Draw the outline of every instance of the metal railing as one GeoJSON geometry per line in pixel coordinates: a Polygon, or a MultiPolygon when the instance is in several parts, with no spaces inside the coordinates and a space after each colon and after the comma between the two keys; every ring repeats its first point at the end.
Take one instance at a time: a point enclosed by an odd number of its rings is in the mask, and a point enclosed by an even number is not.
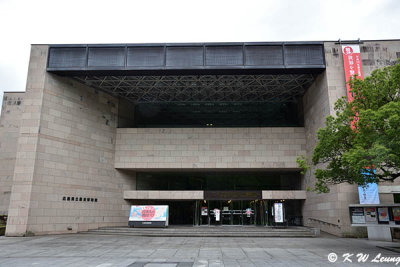
{"type": "Polygon", "coordinates": [[[321,224],[335,227],[339,229],[342,227],[340,225],[328,222],[318,219],[314,218],[308,218],[308,221],[311,222],[316,222],[321,224]]]}

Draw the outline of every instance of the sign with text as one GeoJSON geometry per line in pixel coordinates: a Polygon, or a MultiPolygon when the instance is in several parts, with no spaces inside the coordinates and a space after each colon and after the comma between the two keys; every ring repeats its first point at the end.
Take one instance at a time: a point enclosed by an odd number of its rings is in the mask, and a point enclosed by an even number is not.
{"type": "Polygon", "coordinates": [[[354,96],[352,92],[350,92],[350,87],[348,83],[350,79],[354,77],[355,74],[358,79],[363,79],[362,67],[361,62],[360,48],[359,45],[343,45],[342,48],[343,57],[344,65],[345,77],[348,101],[350,102],[354,100],[354,96]]]}
{"type": "Polygon", "coordinates": [[[386,207],[381,207],[383,208],[378,208],[378,221],[381,222],[389,222],[389,215],[388,208],[386,207]]]}
{"type": "Polygon", "coordinates": [[[378,185],[375,183],[370,183],[364,186],[358,186],[359,196],[360,204],[380,204],[378,189],[378,185]]]}
{"type": "Polygon", "coordinates": [[[214,209],[215,219],[216,221],[220,221],[220,210],[218,209],[214,209]]]}
{"type": "Polygon", "coordinates": [[[376,222],[377,220],[376,208],[366,207],[365,209],[364,207],[366,222],[376,222]]]}
{"type": "Polygon", "coordinates": [[[168,215],[168,206],[163,206],[149,205],[147,206],[131,206],[129,221],[167,221],[168,215]]]}
{"type": "Polygon", "coordinates": [[[351,208],[351,215],[352,223],[357,224],[364,224],[365,222],[364,212],[364,208],[362,207],[354,207],[356,208],[351,208]]]}
{"type": "Polygon", "coordinates": [[[392,209],[393,217],[394,221],[399,222],[400,220],[400,207],[393,207],[392,209]]]}
{"type": "MultiPolygon", "coordinates": [[[[378,185],[375,183],[369,183],[363,186],[358,186],[360,204],[380,204],[379,194],[378,189],[378,185]]],[[[373,175],[370,173],[366,171],[362,173],[364,176],[373,175]]],[[[375,170],[373,170],[373,173],[375,173],[375,170]]]]}
{"type": "Polygon", "coordinates": [[[201,208],[201,216],[208,216],[208,208],[204,206],[202,207],[201,208]]]}
{"type": "MultiPolygon", "coordinates": [[[[356,78],[359,79],[363,79],[360,51],[359,45],[345,45],[347,46],[342,46],[342,50],[344,65],[345,78],[346,86],[346,90],[348,102],[352,102],[354,99],[354,94],[351,90],[349,83],[350,79],[356,78]]],[[[354,119],[351,123],[351,129],[355,129],[354,122],[358,120],[358,118],[356,115],[354,119]]]]}
{"type": "Polygon", "coordinates": [[[274,203],[274,221],[277,223],[283,223],[283,203],[274,203]]]}

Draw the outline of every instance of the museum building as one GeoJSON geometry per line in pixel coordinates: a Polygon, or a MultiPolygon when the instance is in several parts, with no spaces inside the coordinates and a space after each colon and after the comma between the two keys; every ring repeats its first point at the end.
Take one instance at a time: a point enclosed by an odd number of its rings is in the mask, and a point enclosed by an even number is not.
{"type": "MultiPolygon", "coordinates": [[[[209,226],[214,225],[275,225],[273,203],[283,203],[284,224],[312,226],[337,235],[354,231],[349,216],[349,204],[359,204],[357,186],[345,184],[331,186],[330,193],[318,194],[308,190],[315,181],[311,171],[302,176],[295,159],[300,155],[310,156],[316,142],[316,130],[324,126],[325,116],[332,114],[335,101],[346,94],[342,45],[359,44],[364,77],[368,76],[372,70],[396,63],[400,55],[400,40],[369,41],[343,42],[326,41],[311,42],[207,43],[32,45],[25,93],[8,91],[4,94],[0,124],[0,215],[8,215],[6,236],[21,236],[27,234],[74,233],[107,226],[128,226],[130,205],[169,205],[169,225],[209,226]]],[[[393,204],[400,186],[395,183],[379,185],[381,203],[393,204]]]]}

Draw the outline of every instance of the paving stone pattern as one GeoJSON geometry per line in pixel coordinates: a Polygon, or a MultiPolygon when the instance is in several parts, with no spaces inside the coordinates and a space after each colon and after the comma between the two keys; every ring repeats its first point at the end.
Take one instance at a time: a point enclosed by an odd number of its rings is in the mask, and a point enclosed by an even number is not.
{"type": "MultiPolygon", "coordinates": [[[[159,266],[164,267],[175,266],[179,267],[194,266],[327,266],[379,266],[380,264],[369,262],[379,254],[388,257],[399,257],[399,253],[377,247],[397,246],[395,243],[370,241],[363,239],[347,239],[325,236],[318,238],[238,238],[151,237],[135,237],[119,235],[101,235],[71,234],[69,235],[59,235],[23,238],[19,237],[0,237],[0,266],[96,266],[100,267],[113,266],[141,266],[152,267],[159,266]],[[366,263],[357,263],[354,255],[353,262],[344,264],[342,256],[345,253],[366,253],[371,256],[366,263]],[[330,263],[327,258],[328,254],[334,252],[339,256],[335,264],[330,263]]],[[[394,266],[394,263],[388,263],[387,266],[394,266]]]]}

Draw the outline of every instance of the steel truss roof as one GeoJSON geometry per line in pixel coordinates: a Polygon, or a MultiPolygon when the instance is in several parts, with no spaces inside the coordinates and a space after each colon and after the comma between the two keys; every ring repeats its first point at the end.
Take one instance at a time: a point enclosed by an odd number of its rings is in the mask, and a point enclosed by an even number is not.
{"type": "Polygon", "coordinates": [[[315,74],[282,74],[280,75],[190,75],[168,76],[74,76],[75,79],[89,86],[102,90],[115,96],[125,98],[135,103],[158,102],[200,102],[204,101],[209,102],[252,102],[259,101],[264,102],[268,101],[281,102],[293,101],[304,94],[305,90],[311,85],[315,78],[315,74]]]}

